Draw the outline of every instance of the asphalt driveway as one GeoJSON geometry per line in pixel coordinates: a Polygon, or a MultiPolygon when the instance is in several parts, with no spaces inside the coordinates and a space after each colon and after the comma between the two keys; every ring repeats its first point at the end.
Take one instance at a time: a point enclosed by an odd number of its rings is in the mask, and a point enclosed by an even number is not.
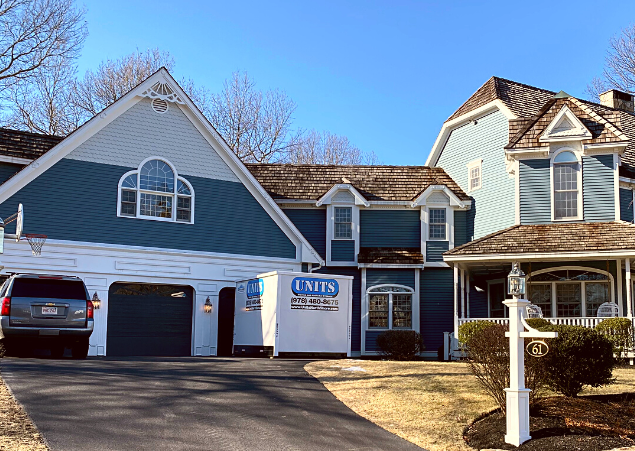
{"type": "Polygon", "coordinates": [[[88,359],[84,361],[10,358],[0,360],[1,375],[54,450],[186,450],[190,449],[231,450],[421,450],[414,445],[378,427],[354,413],[340,402],[318,382],[302,369],[306,361],[232,358],[180,358],[88,359]]]}

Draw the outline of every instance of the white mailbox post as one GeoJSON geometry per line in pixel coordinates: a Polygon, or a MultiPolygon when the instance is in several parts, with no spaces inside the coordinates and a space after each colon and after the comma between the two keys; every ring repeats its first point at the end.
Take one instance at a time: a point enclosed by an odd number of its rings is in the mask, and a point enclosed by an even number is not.
{"type": "Polygon", "coordinates": [[[516,262],[509,276],[509,294],[513,294],[513,299],[502,302],[509,308],[509,330],[506,334],[510,340],[510,387],[505,389],[506,395],[506,429],[505,442],[517,446],[531,439],[529,421],[529,397],[530,389],[525,388],[524,353],[524,338],[557,338],[557,332],[542,332],[532,328],[527,324],[524,317],[529,301],[521,298],[525,293],[525,275],[516,262]]]}

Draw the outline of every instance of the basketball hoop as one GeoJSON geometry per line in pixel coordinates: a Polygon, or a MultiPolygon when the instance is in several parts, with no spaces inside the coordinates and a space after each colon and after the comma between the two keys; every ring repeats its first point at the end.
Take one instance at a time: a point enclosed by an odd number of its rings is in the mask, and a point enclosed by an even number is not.
{"type": "Polygon", "coordinates": [[[47,235],[39,234],[26,233],[22,235],[22,239],[26,239],[31,247],[33,256],[40,256],[42,248],[47,238],[47,235]]]}

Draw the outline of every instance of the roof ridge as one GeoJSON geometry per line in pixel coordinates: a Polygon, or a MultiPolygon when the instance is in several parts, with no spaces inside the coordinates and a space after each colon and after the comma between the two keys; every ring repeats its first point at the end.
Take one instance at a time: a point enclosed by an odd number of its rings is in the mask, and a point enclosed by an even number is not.
{"type": "Polygon", "coordinates": [[[508,79],[501,77],[494,76],[491,78],[494,78],[498,83],[498,81],[502,81],[515,84],[516,85],[536,90],[542,91],[547,93],[556,94],[556,92],[542,88],[527,84],[508,79]]]}
{"type": "Polygon", "coordinates": [[[581,109],[595,119],[603,122],[607,124],[611,130],[616,136],[622,140],[628,140],[629,138],[625,135],[621,129],[616,126],[611,122],[609,120],[598,114],[587,106],[582,104],[577,98],[571,96],[570,101],[574,103],[581,109]]]}
{"type": "Polygon", "coordinates": [[[470,246],[478,243],[482,241],[507,232],[516,228],[521,227],[521,224],[516,224],[506,228],[490,234],[464,244],[456,247],[446,252],[447,254],[451,254],[456,251],[464,249],[470,246]]]}

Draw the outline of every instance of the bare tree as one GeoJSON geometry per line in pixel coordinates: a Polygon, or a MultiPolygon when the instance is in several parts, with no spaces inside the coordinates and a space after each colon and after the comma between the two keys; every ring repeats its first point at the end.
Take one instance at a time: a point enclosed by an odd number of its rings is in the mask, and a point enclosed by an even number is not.
{"type": "Polygon", "coordinates": [[[71,99],[71,89],[74,81],[75,73],[75,67],[67,61],[59,61],[57,64],[45,70],[39,70],[28,81],[12,85],[6,90],[5,103],[9,112],[4,119],[5,125],[13,128],[24,129],[33,132],[63,136],[71,132],[78,127],[82,118],[81,112],[74,108],[71,99]]]}
{"type": "Polygon", "coordinates": [[[69,61],[77,57],[87,35],[87,29],[84,19],[85,11],[75,7],[73,0],[0,0],[0,90],[34,76],[38,72],[53,68],[61,61],[69,61]]]}
{"type": "Polygon", "coordinates": [[[328,132],[319,132],[315,130],[311,130],[303,135],[297,144],[288,154],[287,161],[296,164],[324,164],[345,165],[378,164],[378,159],[375,153],[371,152],[365,152],[353,145],[347,137],[341,136],[328,132]]]}
{"type": "Polygon", "coordinates": [[[299,142],[300,132],[292,129],[293,114],[297,106],[283,91],[273,90],[264,92],[257,89],[254,81],[245,73],[235,72],[230,80],[226,80],[220,93],[214,94],[203,88],[196,88],[191,81],[186,84],[186,89],[195,102],[225,140],[234,153],[244,162],[273,162],[285,160],[286,156],[299,142]]]}
{"type": "Polygon", "coordinates": [[[88,70],[83,79],[77,81],[74,86],[72,98],[74,106],[85,114],[87,118],[93,117],[105,108],[119,99],[163,66],[170,71],[174,66],[174,60],[170,54],[156,48],[141,52],[139,50],[115,60],[108,59],[100,64],[95,71],[88,70]]]}
{"type": "Polygon", "coordinates": [[[605,66],[601,77],[594,78],[591,83],[587,86],[587,91],[590,96],[595,99],[599,98],[599,94],[610,89],[617,89],[624,92],[631,93],[635,93],[635,25],[623,29],[620,35],[611,39],[605,60],[605,66]]]}

